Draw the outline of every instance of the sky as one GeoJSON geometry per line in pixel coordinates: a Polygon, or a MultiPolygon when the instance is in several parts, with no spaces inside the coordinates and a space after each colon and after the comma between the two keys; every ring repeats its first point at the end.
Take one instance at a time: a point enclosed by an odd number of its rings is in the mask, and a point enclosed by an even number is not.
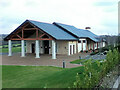
{"type": "Polygon", "coordinates": [[[72,25],[80,29],[85,29],[85,27],[91,27],[91,29],[89,30],[98,35],[117,35],[118,33],[118,1],[120,0],[0,0],[0,33],[3,34],[8,34],[12,32],[14,30],[27,19],[50,23],[57,22],[65,24],[72,25]]]}

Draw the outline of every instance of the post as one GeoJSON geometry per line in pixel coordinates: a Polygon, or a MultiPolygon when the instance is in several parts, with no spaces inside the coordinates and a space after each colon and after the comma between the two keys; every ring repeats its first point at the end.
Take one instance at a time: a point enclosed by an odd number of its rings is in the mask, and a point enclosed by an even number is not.
{"type": "Polygon", "coordinates": [[[21,45],[22,43],[21,48],[21,57],[25,57],[25,45],[24,40],[21,40],[21,45]]]}
{"type": "Polygon", "coordinates": [[[98,41],[97,43],[97,50],[98,48],[98,41]]]}
{"type": "Polygon", "coordinates": [[[40,58],[39,53],[39,40],[36,40],[36,48],[35,46],[36,52],[36,58],[40,58]]]}
{"type": "Polygon", "coordinates": [[[71,45],[71,55],[73,55],[73,50],[74,52],[73,48],[73,45],[71,45]]]}
{"type": "Polygon", "coordinates": [[[79,59],[81,59],[81,56],[79,56],[79,59]]]}
{"type": "Polygon", "coordinates": [[[52,40],[52,59],[56,59],[56,44],[54,40],[52,40]]]}
{"type": "Polygon", "coordinates": [[[8,56],[12,56],[12,43],[10,39],[8,42],[9,51],[8,52],[8,56]]]}
{"type": "Polygon", "coordinates": [[[94,41],[93,43],[93,51],[94,49],[94,41]]]}
{"type": "Polygon", "coordinates": [[[65,65],[65,61],[63,59],[63,68],[67,67],[65,65]]]}
{"type": "Polygon", "coordinates": [[[91,49],[91,40],[90,42],[90,51],[91,49]]]}
{"type": "Polygon", "coordinates": [[[68,57],[70,54],[70,46],[68,41],[68,57]]]}
{"type": "Polygon", "coordinates": [[[81,40],[81,49],[83,52],[83,40],[81,40]]]}

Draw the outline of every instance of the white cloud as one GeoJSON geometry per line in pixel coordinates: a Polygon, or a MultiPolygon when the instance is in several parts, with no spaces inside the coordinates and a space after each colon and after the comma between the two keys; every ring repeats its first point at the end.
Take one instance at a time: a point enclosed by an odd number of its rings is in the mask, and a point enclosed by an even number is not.
{"type": "Polygon", "coordinates": [[[36,20],[38,21],[51,23],[55,21],[56,22],[57,22],[74,25],[75,26],[79,28],[83,28],[83,30],[86,26],[90,26],[92,28],[91,31],[97,34],[109,34],[107,33],[113,34],[113,28],[114,30],[114,34],[117,34],[117,0],[116,1],[112,0],[109,0],[109,3],[106,3],[106,1],[99,0],[95,1],[97,0],[16,0],[0,0],[0,9],[3,11],[0,11],[1,15],[0,18],[0,24],[1,22],[2,24],[0,25],[0,29],[4,29],[3,33],[9,33],[16,27],[21,24],[24,20],[29,19],[36,20]],[[9,24],[8,27],[4,28],[5,24],[9,24]],[[112,21],[112,25],[111,23],[112,21]],[[115,4],[112,4],[113,3],[115,4]]]}

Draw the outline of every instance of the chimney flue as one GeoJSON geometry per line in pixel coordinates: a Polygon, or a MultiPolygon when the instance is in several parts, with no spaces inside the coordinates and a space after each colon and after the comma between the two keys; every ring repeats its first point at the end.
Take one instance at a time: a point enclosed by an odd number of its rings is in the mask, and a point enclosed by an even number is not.
{"type": "Polygon", "coordinates": [[[85,27],[85,29],[91,29],[91,27],[85,27]]]}

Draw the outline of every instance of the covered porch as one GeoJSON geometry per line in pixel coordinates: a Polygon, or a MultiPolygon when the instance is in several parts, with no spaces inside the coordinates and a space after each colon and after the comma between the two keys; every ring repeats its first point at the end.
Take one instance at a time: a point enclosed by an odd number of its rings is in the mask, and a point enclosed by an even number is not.
{"type": "Polygon", "coordinates": [[[56,39],[51,36],[45,32],[41,29],[29,22],[26,22],[24,23],[17,28],[14,32],[13,31],[11,35],[10,33],[8,40],[7,38],[8,42],[8,56],[12,56],[12,41],[19,41],[17,40],[21,41],[21,57],[25,57],[26,55],[26,53],[33,53],[35,54],[35,58],[40,58],[40,54],[52,54],[52,59],[56,59],[56,39]],[[51,47],[49,46],[50,44],[48,43],[51,43],[51,47]],[[51,51],[49,51],[49,48],[51,48],[51,51]],[[25,47],[26,45],[26,49],[25,47]]]}

